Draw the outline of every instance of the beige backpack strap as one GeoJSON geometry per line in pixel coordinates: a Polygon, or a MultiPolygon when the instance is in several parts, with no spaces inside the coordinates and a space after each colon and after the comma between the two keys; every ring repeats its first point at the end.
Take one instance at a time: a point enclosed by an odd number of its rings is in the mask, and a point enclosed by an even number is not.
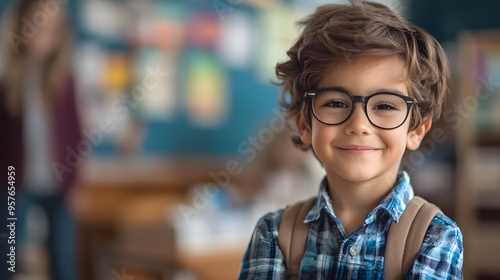
{"type": "Polygon", "coordinates": [[[406,207],[397,224],[391,223],[387,237],[384,262],[384,278],[390,280],[402,279],[410,270],[419,251],[430,223],[436,214],[442,212],[438,207],[422,198],[416,195],[406,207]]]}
{"type": "Polygon", "coordinates": [[[288,207],[284,210],[279,228],[278,241],[279,246],[284,256],[287,270],[289,276],[298,276],[301,263],[305,250],[309,228],[309,224],[302,222],[316,201],[316,197],[312,197],[305,200],[300,201],[288,207]]]}

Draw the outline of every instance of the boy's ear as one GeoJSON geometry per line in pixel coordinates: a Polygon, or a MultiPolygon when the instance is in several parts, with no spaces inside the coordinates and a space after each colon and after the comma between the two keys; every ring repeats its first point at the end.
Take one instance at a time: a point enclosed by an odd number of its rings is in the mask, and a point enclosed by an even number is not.
{"type": "Polygon", "coordinates": [[[429,119],[415,129],[409,132],[407,136],[407,143],[406,145],[408,150],[414,150],[418,149],[423,139],[426,134],[430,129],[432,125],[432,118],[429,118],[429,119]]]}
{"type": "Polygon", "coordinates": [[[301,141],[306,145],[311,145],[312,143],[312,138],[311,127],[310,127],[302,113],[300,113],[296,115],[294,119],[296,124],[301,141]]]}

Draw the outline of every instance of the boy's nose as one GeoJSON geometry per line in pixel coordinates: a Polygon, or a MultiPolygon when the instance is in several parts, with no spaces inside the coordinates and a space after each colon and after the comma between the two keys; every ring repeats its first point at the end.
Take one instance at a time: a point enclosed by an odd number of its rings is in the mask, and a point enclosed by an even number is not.
{"type": "Polygon", "coordinates": [[[370,121],[365,113],[363,105],[359,104],[360,105],[356,105],[352,114],[346,122],[345,129],[345,134],[356,135],[371,134],[374,128],[370,121]]]}

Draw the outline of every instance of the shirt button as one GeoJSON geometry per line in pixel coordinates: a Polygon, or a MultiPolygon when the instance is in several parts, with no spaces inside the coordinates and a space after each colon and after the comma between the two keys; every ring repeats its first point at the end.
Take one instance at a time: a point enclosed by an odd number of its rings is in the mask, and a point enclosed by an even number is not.
{"type": "Polygon", "coordinates": [[[352,256],[356,256],[358,253],[358,248],[355,246],[351,246],[349,250],[350,255],[352,256]]]}

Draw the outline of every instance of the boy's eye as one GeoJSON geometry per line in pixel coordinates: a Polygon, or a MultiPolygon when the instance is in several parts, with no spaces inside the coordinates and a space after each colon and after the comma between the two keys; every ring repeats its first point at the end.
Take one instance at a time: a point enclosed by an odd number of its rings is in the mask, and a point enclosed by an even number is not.
{"type": "Polygon", "coordinates": [[[375,110],[397,110],[399,109],[395,106],[389,103],[380,103],[376,105],[372,108],[375,110]]]}
{"type": "Polygon", "coordinates": [[[347,103],[345,101],[337,100],[331,100],[327,102],[322,106],[326,107],[339,108],[347,108],[349,107],[347,103]]]}

